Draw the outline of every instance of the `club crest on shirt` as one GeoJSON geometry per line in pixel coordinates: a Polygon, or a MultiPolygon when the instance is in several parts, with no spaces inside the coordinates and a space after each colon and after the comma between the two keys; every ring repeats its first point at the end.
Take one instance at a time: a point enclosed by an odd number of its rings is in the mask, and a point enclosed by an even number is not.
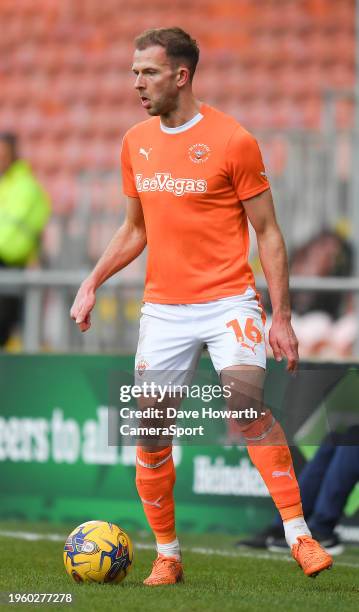
{"type": "Polygon", "coordinates": [[[190,146],[188,150],[189,157],[191,161],[198,164],[203,163],[207,161],[211,153],[211,151],[208,145],[201,143],[197,143],[190,146]]]}
{"type": "Polygon", "coordinates": [[[142,376],[142,375],[147,368],[148,368],[149,364],[146,360],[142,359],[136,364],[136,369],[139,375],[142,376]]]}

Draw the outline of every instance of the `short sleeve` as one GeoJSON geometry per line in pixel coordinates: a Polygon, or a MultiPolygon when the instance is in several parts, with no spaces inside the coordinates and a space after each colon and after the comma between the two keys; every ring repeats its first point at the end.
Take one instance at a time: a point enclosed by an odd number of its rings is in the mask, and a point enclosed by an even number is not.
{"type": "Polygon", "coordinates": [[[138,197],[138,193],[136,187],[135,179],[133,173],[130,157],[127,136],[123,138],[121,153],[121,165],[122,181],[123,191],[126,196],[131,197],[138,197]]]}
{"type": "Polygon", "coordinates": [[[266,190],[270,187],[269,182],[266,175],[261,153],[256,139],[249,133],[239,127],[232,136],[227,147],[227,166],[230,178],[234,189],[239,199],[244,200],[254,196],[266,190]]]}

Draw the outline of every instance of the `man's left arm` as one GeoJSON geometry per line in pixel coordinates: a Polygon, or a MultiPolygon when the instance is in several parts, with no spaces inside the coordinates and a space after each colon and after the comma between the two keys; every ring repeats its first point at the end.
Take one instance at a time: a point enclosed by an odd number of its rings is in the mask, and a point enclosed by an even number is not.
{"type": "Polygon", "coordinates": [[[272,323],[269,335],[269,342],[276,360],[280,361],[284,356],[288,361],[287,369],[292,372],[296,367],[298,360],[298,342],[291,325],[291,313],[289,291],[289,276],[286,249],[282,235],[276,219],[272,195],[269,189],[242,202],[248,217],[256,233],[259,255],[262,267],[267,283],[273,311],[272,323]]]}

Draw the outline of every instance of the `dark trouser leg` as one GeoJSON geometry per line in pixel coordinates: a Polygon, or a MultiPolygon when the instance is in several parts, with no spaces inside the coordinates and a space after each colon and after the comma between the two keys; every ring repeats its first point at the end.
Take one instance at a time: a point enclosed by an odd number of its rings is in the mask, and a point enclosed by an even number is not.
{"type": "Polygon", "coordinates": [[[20,320],[21,312],[22,299],[18,296],[14,296],[0,295],[0,346],[4,346],[9,338],[11,334],[13,328],[16,323],[20,320]]]}
{"type": "Polygon", "coordinates": [[[334,456],[323,480],[317,500],[309,522],[310,529],[325,535],[331,535],[342,514],[345,505],[349,495],[359,479],[359,446],[340,446],[336,448],[334,456]]]}
{"type": "MultiPolygon", "coordinates": [[[[305,465],[298,478],[302,500],[303,513],[306,520],[308,520],[314,509],[321,486],[335,453],[338,442],[338,437],[334,434],[330,434],[324,441],[312,459],[305,465]]],[[[282,522],[279,513],[275,520],[275,525],[281,526],[282,522]]]]}

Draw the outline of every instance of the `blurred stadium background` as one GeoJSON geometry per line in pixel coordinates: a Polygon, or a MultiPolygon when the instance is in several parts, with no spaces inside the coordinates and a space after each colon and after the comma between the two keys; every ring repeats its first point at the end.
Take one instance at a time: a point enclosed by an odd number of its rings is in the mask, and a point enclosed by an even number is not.
{"type": "MultiPolygon", "coordinates": [[[[44,232],[40,260],[28,270],[0,269],[0,292],[24,295],[24,314],[1,355],[4,409],[6,419],[22,418],[29,414],[24,397],[31,397],[31,418],[40,415],[57,423],[81,411],[80,421],[85,423],[86,414],[102,418],[98,410],[100,390],[86,396],[84,381],[76,387],[81,371],[86,371],[86,384],[95,383],[85,368],[116,368],[116,354],[131,355],[135,351],[144,272],[145,257],[140,258],[100,292],[91,332],[82,336],[69,320],[69,309],[78,286],[105,247],[123,217],[124,201],[121,191],[119,160],[121,139],[128,127],[146,118],[134,92],[131,65],[134,37],[148,27],[180,25],[199,41],[202,56],[195,80],[196,95],[235,117],[259,139],[291,261],[295,327],[300,338],[303,358],[340,361],[358,359],[358,256],[356,250],[359,232],[358,194],[359,142],[359,109],[355,107],[356,41],[355,0],[154,0],[148,4],[138,0],[0,0],[0,130],[18,134],[21,157],[27,160],[52,199],[52,214],[44,232]],[[108,361],[81,362],[55,354],[79,353],[109,354],[108,361]],[[16,389],[18,380],[23,384],[23,395],[16,389]],[[65,413],[50,413],[58,405],[65,413]],[[37,386],[37,375],[46,386],[37,386]]],[[[49,456],[57,471],[40,472],[48,455],[30,455],[19,460],[11,449],[2,455],[6,498],[2,516],[38,518],[84,518],[85,512],[81,501],[80,471],[76,473],[76,491],[71,484],[78,455],[71,455],[71,426],[64,454],[49,456]],[[19,481],[32,488],[32,502],[20,500],[19,481]],[[39,481],[44,480],[56,488],[44,497],[39,481]],[[70,495],[75,495],[79,509],[69,512],[70,495]],[[65,502],[54,510],[55,489],[65,502]]],[[[108,499],[120,473],[100,493],[101,465],[115,463],[117,458],[91,453],[82,455],[85,478],[96,515],[96,495],[108,499]]],[[[186,508],[192,518],[182,522],[185,530],[198,510],[194,496],[207,493],[199,484],[186,508]]],[[[250,256],[265,298],[265,290],[254,244],[250,256]]],[[[118,462],[133,469],[133,457],[125,447],[118,462]]],[[[241,527],[259,525],[250,506],[241,527]]],[[[124,493],[135,500],[135,492],[122,482],[124,493]]],[[[247,495],[265,496],[260,485],[247,495]]],[[[257,517],[268,517],[267,507],[262,512],[257,504],[257,517]]],[[[114,514],[115,502],[103,508],[114,514]]],[[[231,501],[234,525],[237,512],[231,501]]],[[[226,461],[239,462],[232,454],[226,461]]],[[[225,491],[223,505],[230,494],[225,491]]]]}
{"type": "MultiPolygon", "coordinates": [[[[183,1],[170,4],[161,0],[148,4],[110,0],[18,1],[2,0],[0,6],[1,42],[0,76],[1,80],[0,130],[14,130],[20,138],[20,149],[51,196],[53,212],[43,237],[41,268],[49,273],[36,275],[37,283],[27,280],[25,322],[7,348],[33,350],[133,351],[136,343],[137,323],[142,289],[144,258],[135,262],[122,274],[116,288],[104,290],[98,305],[93,331],[85,336],[76,333],[68,319],[68,308],[80,279],[99,256],[123,217],[124,203],[120,188],[119,157],[122,136],[131,125],[146,118],[134,91],[131,70],[133,37],[147,27],[176,24],[188,29],[201,45],[201,62],[195,81],[196,95],[238,118],[260,141],[275,197],[278,214],[290,255],[324,230],[331,230],[353,245],[358,234],[354,229],[354,160],[355,0],[265,0],[183,1]]],[[[334,294],[341,307],[334,312],[319,311],[316,292],[298,314],[311,314],[297,323],[303,354],[346,357],[353,355],[356,326],[353,300],[346,294],[334,294]]],[[[318,261],[318,253],[310,254],[297,272],[305,276],[348,276],[354,265],[340,266],[338,253],[326,252],[326,265],[318,261]]],[[[259,271],[252,245],[252,262],[259,271]]]]}

